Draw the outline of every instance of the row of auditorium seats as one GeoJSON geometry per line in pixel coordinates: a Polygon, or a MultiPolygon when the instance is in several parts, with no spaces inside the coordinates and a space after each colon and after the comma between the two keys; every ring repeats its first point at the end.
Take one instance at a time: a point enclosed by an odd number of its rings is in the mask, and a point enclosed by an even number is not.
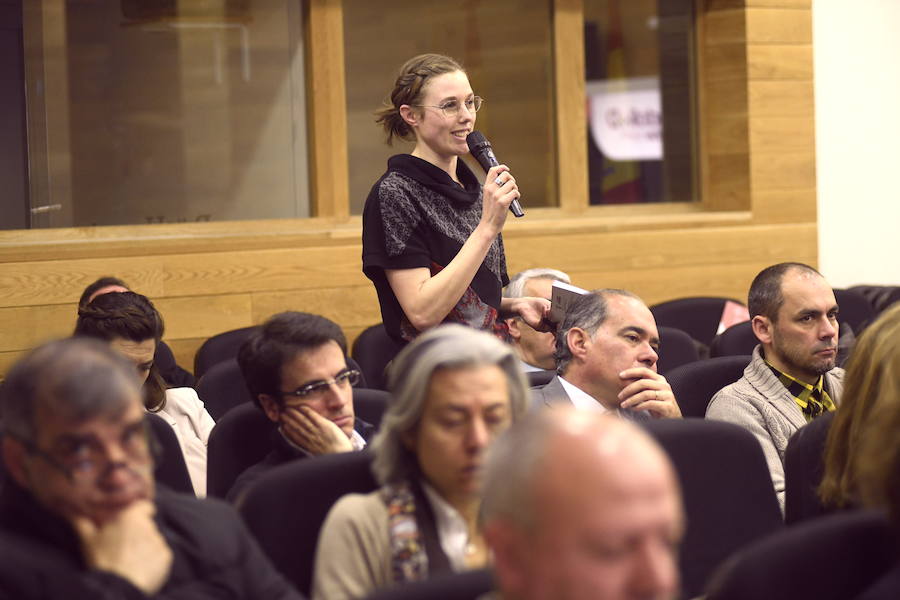
{"type": "MultiPolygon", "coordinates": [[[[716,357],[749,354],[757,342],[749,322],[739,323],[717,335],[725,303],[739,301],[718,297],[692,297],[663,302],[650,307],[659,328],[661,343],[658,371],[668,376],[673,369],[709,356],[716,357]]],[[[235,358],[241,344],[259,326],[251,326],[221,333],[206,340],[196,352],[194,364],[194,375],[199,379],[198,390],[200,397],[219,398],[230,389],[234,390],[235,366],[221,364],[235,358]]],[[[401,348],[388,335],[380,322],[363,330],[354,342],[350,354],[366,383],[358,386],[386,390],[385,368],[401,348]]],[[[840,309],[839,322],[858,335],[879,312],[859,289],[881,291],[880,301],[884,302],[896,296],[891,290],[900,292],[900,288],[880,288],[873,286],[860,286],[850,289],[834,289],[840,309]]],[[[247,399],[237,397],[241,392],[235,392],[229,401],[222,401],[222,406],[208,405],[209,413],[216,419],[233,406],[247,399]]]]}
{"type": "MultiPolygon", "coordinates": [[[[742,305],[741,301],[720,297],[687,297],[660,303],[649,307],[659,327],[673,327],[687,333],[695,340],[706,347],[714,347],[726,302],[733,302],[742,305]]],[[[849,325],[854,333],[858,334],[885,308],[891,303],[890,299],[900,300],[900,288],[886,288],[897,292],[882,292],[877,298],[881,304],[877,306],[860,291],[862,287],[869,288],[873,286],[860,286],[849,289],[834,288],[835,298],[840,308],[839,317],[840,323],[849,325]]],[[[733,350],[722,350],[719,356],[740,353],[733,350]]],[[[874,292],[870,292],[870,296],[876,297],[874,292]]]]}
{"type": "MultiPolygon", "coordinates": [[[[746,354],[756,343],[748,322],[706,339],[719,356],[700,361],[698,350],[704,344],[698,327],[689,332],[664,324],[665,310],[657,316],[663,348],[658,365],[671,384],[686,420],[653,422],[648,427],[672,458],[681,480],[689,526],[680,557],[685,598],[706,591],[712,572],[738,551],[765,563],[768,540],[761,541],[759,550],[751,543],[783,527],[762,454],[754,438],[740,427],[702,420],[713,393],[739,378],[751,358],[746,354]],[[741,342],[725,344],[730,337],[741,342]]],[[[317,533],[332,502],[345,493],[370,491],[376,488],[369,469],[370,455],[353,453],[286,465],[265,476],[249,491],[241,508],[246,522],[272,560],[303,591],[309,591],[317,533]]],[[[203,376],[197,390],[218,423],[209,441],[209,494],[222,497],[243,468],[260,460],[267,450],[272,425],[251,403],[235,359],[239,345],[254,328],[246,328],[209,339],[197,354],[195,368],[203,376]]],[[[821,454],[830,421],[826,416],[792,437],[786,456],[786,520],[788,525],[821,512],[813,491],[821,476],[821,454]]],[[[350,353],[371,388],[384,389],[384,368],[398,350],[379,323],[361,333],[350,353]]],[[[490,573],[481,571],[375,594],[379,598],[430,597],[428,590],[458,590],[461,598],[489,589],[490,573]]],[[[860,293],[836,290],[842,319],[858,333],[877,314],[860,293]]],[[[868,515],[829,526],[851,528],[850,543],[887,543],[882,522],[868,515]]],[[[359,417],[376,424],[390,395],[357,386],[353,401],[359,417]]],[[[730,567],[713,587],[720,593],[750,573],[742,560],[740,568],[730,567]]],[[[817,527],[805,525],[785,539],[799,547],[820,535],[817,527]]],[[[161,464],[159,476],[188,483],[185,470],[161,464]]],[[[553,372],[529,374],[532,385],[544,384],[553,372]]],[[[717,327],[724,299],[704,299],[721,301],[715,318],[717,327]]],[[[710,598],[742,597],[728,594],[710,598]]]]}
{"type": "MultiPolygon", "coordinates": [[[[783,524],[762,452],[753,436],[743,429],[730,424],[696,419],[654,421],[648,425],[649,431],[667,451],[678,472],[685,504],[687,529],[681,548],[679,561],[685,598],[702,593],[713,571],[737,551],[750,543],[782,528],[783,524]]],[[[330,455],[311,461],[299,461],[282,466],[266,474],[250,489],[239,508],[249,528],[273,562],[301,591],[309,592],[319,530],[329,509],[340,496],[349,493],[369,493],[377,488],[369,468],[371,456],[368,452],[330,455]]]]}
{"type": "MultiPolygon", "coordinates": [[[[714,575],[707,588],[706,600],[796,600],[800,598],[814,598],[818,600],[844,600],[856,597],[893,567],[898,548],[895,532],[883,514],[866,511],[854,511],[831,516],[793,528],[781,530],[753,542],[733,555],[714,575]],[[828,557],[828,567],[823,567],[820,556],[828,557]],[[796,561],[797,556],[808,556],[810,560],[796,561]]],[[[478,600],[494,588],[490,570],[478,570],[435,577],[426,581],[386,589],[369,596],[367,600],[417,600],[421,598],[440,598],[444,600],[478,600]]]]}

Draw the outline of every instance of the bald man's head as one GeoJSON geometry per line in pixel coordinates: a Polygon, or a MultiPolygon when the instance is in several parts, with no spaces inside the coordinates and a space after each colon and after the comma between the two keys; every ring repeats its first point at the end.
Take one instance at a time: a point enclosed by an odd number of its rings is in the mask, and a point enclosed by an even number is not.
{"type": "Polygon", "coordinates": [[[540,412],[529,416],[495,444],[488,462],[483,510],[486,536],[495,556],[495,568],[504,596],[513,599],[550,598],[566,599],[673,598],[679,589],[675,550],[683,530],[683,516],[676,476],[667,456],[647,434],[624,420],[567,410],[540,412]]]}

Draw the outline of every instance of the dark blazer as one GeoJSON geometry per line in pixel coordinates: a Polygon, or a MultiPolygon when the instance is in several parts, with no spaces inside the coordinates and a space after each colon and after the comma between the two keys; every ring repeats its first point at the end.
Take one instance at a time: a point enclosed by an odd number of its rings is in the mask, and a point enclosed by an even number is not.
{"type": "MultiPolygon", "coordinates": [[[[168,581],[154,598],[211,598],[301,600],[302,596],[273,567],[232,508],[220,501],[201,500],[158,487],[155,504],[157,526],[174,554],[168,581]]],[[[126,580],[111,573],[88,568],[84,563],[80,542],[71,526],[60,517],[47,511],[25,490],[7,480],[0,494],[0,598],[39,600],[94,600],[98,599],[139,600],[148,598],[126,580]]]]}
{"type": "MultiPolygon", "coordinates": [[[[541,387],[531,388],[531,393],[532,409],[547,407],[572,406],[572,402],[565,390],[560,380],[559,375],[556,375],[550,382],[541,387]]],[[[644,411],[634,411],[619,409],[616,412],[623,418],[637,422],[643,422],[651,419],[650,414],[644,411]]]]}
{"type": "MultiPolygon", "coordinates": [[[[306,458],[310,455],[298,449],[286,441],[284,437],[278,430],[274,429],[271,436],[272,444],[272,450],[259,462],[247,469],[237,478],[226,496],[226,500],[233,503],[237,503],[249,487],[263,475],[276,467],[294,460],[306,458]]],[[[353,429],[368,443],[376,431],[375,427],[371,424],[356,417],[353,429]]]]}

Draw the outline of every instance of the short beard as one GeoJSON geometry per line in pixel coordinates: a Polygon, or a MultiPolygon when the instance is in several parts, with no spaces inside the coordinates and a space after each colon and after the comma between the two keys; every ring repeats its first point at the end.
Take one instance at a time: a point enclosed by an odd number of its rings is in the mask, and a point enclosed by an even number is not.
{"type": "Polygon", "coordinates": [[[793,369],[800,371],[812,373],[821,376],[835,368],[836,364],[836,352],[832,357],[825,359],[817,359],[813,357],[812,359],[802,360],[807,357],[798,356],[791,352],[785,352],[781,346],[777,343],[773,345],[773,349],[778,355],[782,363],[793,369]]]}

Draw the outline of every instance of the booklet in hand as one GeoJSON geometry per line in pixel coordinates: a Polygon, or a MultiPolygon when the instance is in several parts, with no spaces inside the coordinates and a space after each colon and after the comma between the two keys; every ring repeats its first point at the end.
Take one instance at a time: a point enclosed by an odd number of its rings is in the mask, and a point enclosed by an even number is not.
{"type": "Polygon", "coordinates": [[[562,321],[569,306],[578,296],[588,294],[589,291],[570,284],[559,281],[553,281],[551,295],[551,307],[549,319],[552,322],[558,324],[562,321]]]}

